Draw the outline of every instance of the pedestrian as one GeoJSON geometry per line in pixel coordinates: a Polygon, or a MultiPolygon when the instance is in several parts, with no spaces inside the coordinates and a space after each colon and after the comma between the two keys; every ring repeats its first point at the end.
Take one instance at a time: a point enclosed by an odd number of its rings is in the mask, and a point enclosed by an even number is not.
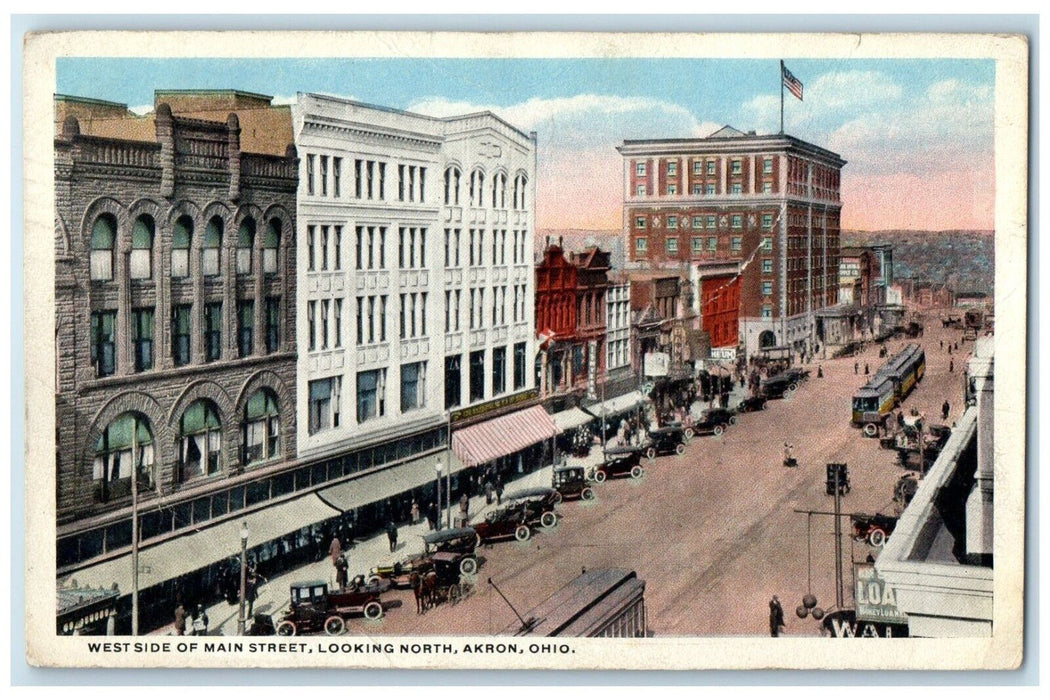
{"type": "Polygon", "coordinates": [[[390,552],[394,552],[396,548],[398,535],[397,527],[392,519],[387,521],[386,530],[390,548],[390,552]]]}
{"type": "Polygon", "coordinates": [[[949,372],[952,373],[954,372],[954,361],[952,360],[950,360],[949,367],[949,372]]]}
{"type": "Polygon", "coordinates": [[[427,517],[429,528],[432,531],[437,529],[438,511],[434,502],[430,502],[427,508],[427,517]]]}
{"type": "Polygon", "coordinates": [[[859,362],[856,362],[855,360],[854,369],[855,375],[859,374],[859,362]]]}
{"type": "Polygon", "coordinates": [[[411,508],[410,512],[411,516],[411,521],[413,525],[419,522],[420,518],[420,510],[418,502],[414,498],[411,504],[411,508]]]}
{"type": "Polygon", "coordinates": [[[817,377],[819,378],[823,378],[824,376],[821,366],[818,366],[817,377]]]}
{"type": "Polygon", "coordinates": [[[943,351],[944,345],[943,339],[941,340],[940,341],[940,349],[942,349],[943,351]]]}
{"type": "Polygon", "coordinates": [[[345,555],[340,555],[336,563],[336,578],[337,586],[341,589],[346,587],[348,582],[348,564],[345,555]]]}
{"type": "Polygon", "coordinates": [[[869,375],[870,371],[869,370],[869,365],[866,363],[865,362],[864,369],[864,373],[866,376],[869,375]]]}
{"type": "Polygon", "coordinates": [[[949,343],[948,350],[948,355],[951,356],[952,354],[952,347],[949,343]]]}
{"type": "Polygon", "coordinates": [[[494,499],[495,491],[494,485],[492,483],[491,476],[485,480],[484,488],[485,496],[487,505],[491,505],[494,499]]]}
{"type": "Polygon", "coordinates": [[[334,567],[336,565],[336,561],[342,552],[342,546],[338,537],[333,537],[329,549],[329,555],[334,567]]]}
{"type": "Polygon", "coordinates": [[[958,350],[958,343],[957,341],[954,345],[954,348],[957,352],[958,350]]]}
{"type": "Polygon", "coordinates": [[[465,526],[469,520],[469,498],[465,491],[461,496],[459,503],[461,514],[462,525],[465,526]]]}
{"type": "Polygon", "coordinates": [[[778,598],[775,594],[769,603],[769,624],[771,637],[779,637],[785,625],[784,615],[782,607],[778,598]]]}
{"type": "Polygon", "coordinates": [[[206,636],[209,622],[208,616],[204,610],[202,605],[199,604],[195,615],[192,622],[193,636],[206,636]]]}
{"type": "Polygon", "coordinates": [[[947,420],[950,412],[950,405],[948,401],[949,400],[945,400],[942,406],[942,420],[947,420]]]}
{"type": "Polygon", "coordinates": [[[497,505],[501,504],[502,495],[504,490],[502,479],[497,474],[495,488],[497,505]]]}
{"type": "Polygon", "coordinates": [[[184,636],[186,629],[186,611],[181,601],[180,601],[177,606],[174,613],[174,631],[176,636],[184,636]]]}
{"type": "Polygon", "coordinates": [[[254,604],[257,598],[258,588],[266,579],[258,572],[253,564],[246,573],[245,592],[245,598],[247,606],[246,618],[250,618],[253,616],[254,604]]]}

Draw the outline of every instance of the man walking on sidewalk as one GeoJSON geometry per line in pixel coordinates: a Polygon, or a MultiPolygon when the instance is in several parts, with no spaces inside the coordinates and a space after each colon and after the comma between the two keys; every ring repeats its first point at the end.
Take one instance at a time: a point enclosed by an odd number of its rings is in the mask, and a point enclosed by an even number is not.
{"type": "Polygon", "coordinates": [[[950,405],[948,401],[949,400],[945,400],[942,406],[942,420],[947,420],[950,412],[950,405]]]}
{"type": "Polygon", "coordinates": [[[466,526],[469,521],[469,498],[466,492],[461,495],[460,502],[460,506],[462,526],[466,526]]]}
{"type": "Polygon", "coordinates": [[[388,520],[386,527],[386,531],[388,538],[391,552],[394,552],[396,548],[398,535],[398,530],[393,520],[388,520]]]}

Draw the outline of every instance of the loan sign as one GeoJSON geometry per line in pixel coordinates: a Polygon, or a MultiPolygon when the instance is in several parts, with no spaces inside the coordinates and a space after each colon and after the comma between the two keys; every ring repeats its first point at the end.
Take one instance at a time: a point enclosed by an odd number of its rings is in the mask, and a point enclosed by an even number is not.
{"type": "Polygon", "coordinates": [[[857,564],[855,568],[855,576],[856,586],[855,595],[857,620],[894,624],[907,624],[909,618],[897,608],[895,589],[879,576],[872,564],[857,564]]]}

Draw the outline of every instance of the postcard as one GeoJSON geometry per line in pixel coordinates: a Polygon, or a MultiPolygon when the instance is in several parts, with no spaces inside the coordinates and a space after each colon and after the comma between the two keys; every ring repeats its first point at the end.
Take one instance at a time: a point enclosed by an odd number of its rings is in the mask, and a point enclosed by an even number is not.
{"type": "Polygon", "coordinates": [[[1027,38],[992,34],[698,34],[313,32],[82,32],[30,34],[25,45],[25,256],[27,661],[43,667],[275,667],[441,669],[1012,669],[1023,661],[1028,77],[1027,38]]]}

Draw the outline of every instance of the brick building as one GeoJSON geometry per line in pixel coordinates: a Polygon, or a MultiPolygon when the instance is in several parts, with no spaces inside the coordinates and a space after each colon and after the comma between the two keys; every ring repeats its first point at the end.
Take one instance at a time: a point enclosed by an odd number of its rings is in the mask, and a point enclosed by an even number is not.
{"type": "Polygon", "coordinates": [[[705,138],[628,140],[617,148],[623,157],[624,228],[629,268],[673,270],[685,280],[694,278],[701,288],[693,296],[703,329],[720,342],[733,345],[732,328],[736,323],[740,343],[748,353],[774,346],[788,346],[798,350],[811,347],[816,337],[815,311],[837,303],[841,168],[846,162],[830,151],[788,135],[755,135],[726,126],[705,138]],[[739,297],[735,320],[731,302],[739,297]],[[703,308],[705,300],[715,308],[703,308]]]}
{"type": "Polygon", "coordinates": [[[295,220],[298,159],[290,137],[281,144],[245,138],[245,123],[285,123],[282,134],[291,136],[288,108],[273,108],[268,97],[230,91],[157,94],[156,109],[144,118],[129,113],[125,105],[65,96],[56,96],[55,177],[57,412],[56,492],[58,577],[76,579],[81,587],[117,588],[122,596],[117,631],[128,632],[128,595],[138,589],[144,623],[168,616],[177,585],[185,592],[207,586],[208,569],[228,552],[187,544],[189,534],[224,541],[230,550],[239,550],[239,541],[216,532],[249,512],[278,502],[286,492],[274,485],[296,453],[295,373],[296,285],[295,220]],[[196,116],[210,98],[217,100],[216,121],[196,116]],[[132,570],[132,541],[141,545],[138,572],[132,570]]]}

